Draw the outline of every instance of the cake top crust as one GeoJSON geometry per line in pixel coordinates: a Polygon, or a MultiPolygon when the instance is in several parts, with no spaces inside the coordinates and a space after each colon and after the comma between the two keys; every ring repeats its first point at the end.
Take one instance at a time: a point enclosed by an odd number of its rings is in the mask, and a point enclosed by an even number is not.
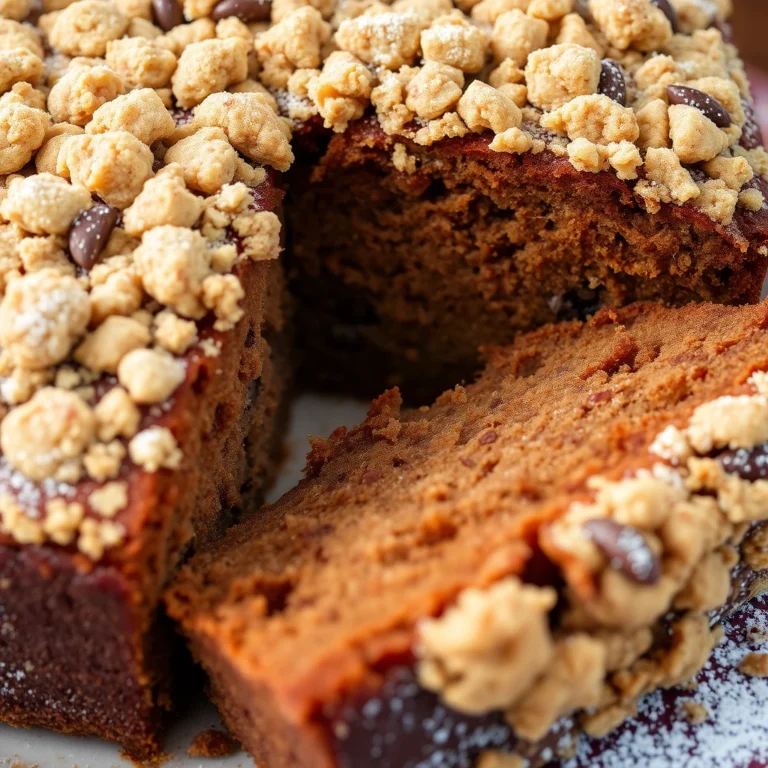
{"type": "MultiPolygon", "coordinates": [[[[490,151],[520,153],[549,151],[570,161],[581,172],[611,171],[633,186],[636,196],[649,211],[657,211],[662,203],[691,204],[725,227],[731,224],[736,208],[757,212],[764,206],[762,180],[768,169],[744,68],[729,38],[730,0],[456,0],[396,0],[389,5],[378,0],[308,3],[295,0],[273,0],[271,28],[256,37],[255,49],[262,67],[258,78],[275,93],[283,113],[300,123],[319,115],[326,128],[341,132],[369,109],[374,111],[384,131],[421,146],[474,133],[488,133],[490,151]]],[[[404,172],[414,172],[417,161],[404,144],[395,150],[394,161],[404,172]]]]}

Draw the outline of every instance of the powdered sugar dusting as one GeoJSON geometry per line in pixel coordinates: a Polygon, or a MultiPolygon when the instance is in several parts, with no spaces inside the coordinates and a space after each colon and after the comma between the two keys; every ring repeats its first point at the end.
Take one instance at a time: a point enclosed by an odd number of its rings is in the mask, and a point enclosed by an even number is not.
{"type": "MultiPolygon", "coordinates": [[[[768,763],[768,741],[765,737],[768,679],[744,676],[737,668],[747,652],[768,652],[768,594],[742,610],[726,623],[726,639],[696,678],[696,686],[658,692],[642,699],[637,716],[603,739],[581,739],[575,758],[547,763],[547,768],[626,768],[633,765],[648,768],[764,768],[768,763]],[[685,703],[696,703],[706,710],[707,721],[696,725],[686,716],[685,703]]],[[[486,749],[508,752],[524,751],[500,713],[479,717],[457,714],[419,686],[411,671],[402,668],[389,677],[378,697],[370,699],[359,708],[354,705],[340,712],[334,724],[340,767],[353,768],[368,764],[383,768],[473,768],[478,755],[486,749]]],[[[545,748],[539,752],[545,762],[559,754],[573,754],[573,720],[563,717],[544,740],[545,748]]]]}
{"type": "Polygon", "coordinates": [[[698,684],[694,690],[662,691],[646,697],[640,705],[638,717],[627,723],[605,741],[583,741],[576,757],[563,763],[563,768],[625,768],[629,765],[641,765],[645,768],[701,768],[720,765],[724,768],[746,768],[768,760],[768,740],[765,735],[768,679],[747,677],[738,671],[738,665],[748,651],[768,651],[768,645],[763,644],[768,634],[768,597],[764,597],[735,616],[727,623],[727,637],[696,679],[698,684]],[[708,719],[700,725],[693,725],[680,714],[685,701],[697,702],[708,711],[708,719]]]}

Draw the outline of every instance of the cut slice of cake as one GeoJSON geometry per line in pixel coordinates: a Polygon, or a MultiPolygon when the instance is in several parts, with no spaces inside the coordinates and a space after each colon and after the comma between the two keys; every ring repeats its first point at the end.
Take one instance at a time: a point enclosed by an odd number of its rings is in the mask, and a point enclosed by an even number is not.
{"type": "Polygon", "coordinates": [[[228,727],[261,765],[271,768],[422,768],[429,766],[473,767],[486,750],[507,751],[541,765],[575,733],[604,734],[632,713],[639,697],[652,690],[685,682],[702,667],[718,637],[718,620],[763,588],[768,501],[768,304],[736,308],[704,304],[674,310],[647,303],[618,310],[603,309],[585,324],[573,320],[522,336],[513,345],[486,350],[488,365],[475,384],[448,391],[429,407],[401,414],[399,394],[392,390],[375,401],[364,424],[313,442],[304,479],[295,489],[191,560],[167,594],[166,603],[210,677],[212,694],[228,727]]]}
{"type": "Polygon", "coordinates": [[[256,42],[264,84],[277,89],[278,103],[297,123],[297,154],[288,213],[292,231],[294,285],[305,311],[299,332],[308,351],[307,374],[325,382],[381,392],[381,381],[404,385],[404,395],[431,390],[432,396],[477,371],[477,344],[508,343],[516,333],[560,319],[585,318],[599,307],[652,299],[679,306],[695,299],[740,304],[758,300],[768,261],[768,212],[764,205],[768,167],[748,82],[725,21],[729,3],[680,0],[522,0],[518,2],[460,0],[398,0],[390,5],[373,3],[361,16],[345,5],[303,37],[309,50],[316,37],[331,36],[330,54],[311,62],[321,70],[296,69],[285,62],[285,41],[311,13],[306,7],[289,16],[281,2],[278,22],[256,42]]]}

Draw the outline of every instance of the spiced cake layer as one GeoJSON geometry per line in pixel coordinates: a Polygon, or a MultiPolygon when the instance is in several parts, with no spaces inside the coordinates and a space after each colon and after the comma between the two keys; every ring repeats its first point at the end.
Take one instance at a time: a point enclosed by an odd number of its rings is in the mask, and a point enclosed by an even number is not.
{"type": "Polygon", "coordinates": [[[768,211],[738,211],[725,227],[690,206],[663,205],[650,214],[629,183],[608,172],[586,173],[576,170],[568,158],[545,151],[520,155],[490,151],[493,135],[446,139],[429,148],[383,132],[376,120],[362,120],[331,140],[318,164],[299,165],[293,180],[288,216],[290,222],[293,289],[305,311],[300,317],[301,346],[307,352],[306,372],[322,386],[375,392],[384,383],[402,385],[410,400],[438,392],[453,380],[471,379],[478,366],[478,345],[507,343],[518,333],[558,319],[586,318],[603,305],[619,305],[641,299],[680,305],[699,299],[739,305],[758,300],[765,275],[768,211]],[[396,169],[392,158],[397,146],[406,146],[418,169],[411,173],[396,169]]]}
{"type": "Polygon", "coordinates": [[[280,175],[291,164],[290,131],[265,93],[225,91],[229,85],[247,79],[249,51],[236,18],[216,25],[184,25],[169,3],[165,8],[92,0],[40,6],[21,1],[0,9],[0,537],[0,721],[115,740],[137,759],[158,755],[161,729],[173,702],[176,666],[184,656],[159,608],[161,592],[187,555],[221,534],[240,512],[258,504],[275,468],[291,358],[285,279],[279,263],[283,190],[280,175]]]}
{"type": "Polygon", "coordinates": [[[259,763],[270,768],[346,768],[367,764],[405,768],[435,765],[472,768],[491,749],[542,762],[571,731],[604,734],[632,713],[640,695],[686,681],[705,663],[718,636],[718,619],[765,586],[766,538],[760,523],[768,517],[768,305],[731,308],[703,303],[676,310],[639,303],[621,310],[602,309],[587,324],[572,320],[522,336],[512,345],[488,350],[488,365],[475,384],[448,391],[429,407],[402,413],[397,390],[376,399],[364,424],[313,441],[304,479],[296,488],[189,561],[166,596],[167,605],[211,679],[212,694],[228,726],[259,763]]]}
{"type": "Polygon", "coordinates": [[[330,386],[380,391],[382,381],[403,386],[404,395],[430,398],[478,369],[478,344],[509,343],[515,334],[556,320],[588,317],[597,307],[651,299],[678,306],[697,299],[737,305],[758,300],[767,268],[768,214],[764,204],[767,165],[749,84],[726,23],[731,3],[681,0],[461,0],[398,0],[394,3],[322,4],[317,14],[304,7],[291,15],[283,2],[273,4],[273,26],[255,41],[263,83],[275,92],[281,110],[295,121],[298,163],[293,168],[288,212],[292,241],[292,283],[304,308],[299,338],[307,352],[306,376],[330,386]],[[303,59],[299,65],[285,40],[297,34],[303,59]]]}

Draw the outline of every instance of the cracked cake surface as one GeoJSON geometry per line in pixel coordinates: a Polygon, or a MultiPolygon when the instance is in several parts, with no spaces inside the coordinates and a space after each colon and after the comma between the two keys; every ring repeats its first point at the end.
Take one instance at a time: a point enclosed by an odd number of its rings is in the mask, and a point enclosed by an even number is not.
{"type": "Polygon", "coordinates": [[[446,392],[432,406],[402,413],[396,390],[375,401],[364,424],[313,442],[303,483],[249,522],[242,523],[184,567],[166,600],[212,679],[212,692],[228,725],[259,762],[274,766],[353,766],[369,760],[394,768],[434,765],[471,768],[486,748],[506,751],[538,765],[573,731],[603,736],[631,714],[642,694],[686,681],[702,667],[718,639],[720,618],[762,587],[768,484],[756,467],[768,437],[766,306],[734,308],[703,304],[675,310],[642,303],[622,310],[602,310],[590,321],[550,326],[519,339],[513,346],[488,349],[489,363],[475,384],[446,392]]]}

